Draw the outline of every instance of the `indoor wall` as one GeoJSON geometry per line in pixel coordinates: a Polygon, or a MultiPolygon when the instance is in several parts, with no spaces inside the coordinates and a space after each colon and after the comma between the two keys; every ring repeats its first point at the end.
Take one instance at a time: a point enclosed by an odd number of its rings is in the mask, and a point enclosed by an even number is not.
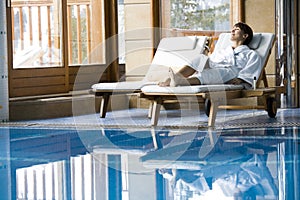
{"type": "MultiPolygon", "coordinates": [[[[254,32],[268,32],[275,33],[275,1],[273,0],[263,0],[265,1],[257,0],[245,0],[245,22],[248,24],[253,28],[254,32]]],[[[276,62],[275,57],[275,45],[274,45],[271,56],[270,56],[266,69],[267,76],[270,86],[275,86],[276,69],[275,68],[276,64],[274,63],[276,62]]]]}

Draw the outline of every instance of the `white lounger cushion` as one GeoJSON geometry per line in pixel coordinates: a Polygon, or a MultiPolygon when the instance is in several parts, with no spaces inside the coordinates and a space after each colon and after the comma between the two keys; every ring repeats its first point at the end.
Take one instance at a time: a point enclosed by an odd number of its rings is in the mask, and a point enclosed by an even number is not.
{"type": "Polygon", "coordinates": [[[241,85],[237,85],[224,84],[220,85],[197,85],[189,86],[169,87],[161,87],[157,85],[150,85],[142,87],[142,92],[146,94],[156,93],[163,94],[192,94],[208,92],[219,91],[235,90],[239,90],[245,88],[241,85]]]}
{"type": "Polygon", "coordinates": [[[154,82],[136,81],[133,81],[129,82],[122,82],[104,83],[100,83],[92,85],[92,90],[95,92],[99,91],[108,92],[124,92],[129,91],[140,90],[143,86],[148,85],[154,85],[158,83],[154,82]]]}
{"type": "Polygon", "coordinates": [[[258,48],[262,39],[262,34],[260,33],[254,33],[252,40],[248,46],[252,49],[255,50],[258,48]]]}
{"type": "Polygon", "coordinates": [[[192,50],[196,48],[198,38],[195,36],[189,36],[185,37],[175,37],[163,38],[160,42],[158,49],[164,51],[177,51],[188,50],[192,50]]]}
{"type": "Polygon", "coordinates": [[[197,37],[193,36],[188,36],[184,37],[177,37],[163,38],[160,43],[158,47],[148,72],[145,77],[146,81],[155,82],[163,81],[164,79],[168,77],[168,71],[170,67],[176,72],[184,66],[187,65],[197,67],[199,61],[196,59],[199,58],[199,54],[203,53],[206,43],[208,37],[202,36],[197,37]],[[194,47],[191,49],[192,45],[194,47]]]}

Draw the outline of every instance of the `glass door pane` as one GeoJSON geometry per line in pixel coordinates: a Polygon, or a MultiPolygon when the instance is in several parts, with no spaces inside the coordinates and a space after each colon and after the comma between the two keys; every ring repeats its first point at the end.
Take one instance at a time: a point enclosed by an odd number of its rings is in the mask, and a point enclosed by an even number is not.
{"type": "Polygon", "coordinates": [[[62,50],[62,30],[61,0],[46,0],[42,1],[32,0],[23,1],[17,0],[11,0],[12,6],[12,19],[13,57],[13,69],[22,68],[30,68],[53,67],[62,66],[63,61],[62,50]]]}
{"type": "Polygon", "coordinates": [[[101,64],[105,64],[105,44],[104,11],[104,0],[67,0],[68,16],[67,15],[68,22],[68,41],[69,65],[101,64]]]}

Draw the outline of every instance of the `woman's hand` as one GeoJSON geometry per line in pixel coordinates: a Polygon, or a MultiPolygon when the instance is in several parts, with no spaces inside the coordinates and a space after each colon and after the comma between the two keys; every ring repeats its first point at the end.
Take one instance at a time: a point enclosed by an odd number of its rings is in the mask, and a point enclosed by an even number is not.
{"type": "Polygon", "coordinates": [[[246,82],[244,81],[242,81],[244,80],[237,78],[235,78],[225,83],[228,84],[238,85],[244,83],[246,82]]]}

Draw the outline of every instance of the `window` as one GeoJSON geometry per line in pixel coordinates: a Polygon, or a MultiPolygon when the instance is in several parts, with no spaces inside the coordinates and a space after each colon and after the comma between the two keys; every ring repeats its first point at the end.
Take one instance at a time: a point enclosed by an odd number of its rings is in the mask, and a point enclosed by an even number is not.
{"type": "Polygon", "coordinates": [[[162,1],[163,13],[162,18],[163,28],[170,28],[201,31],[204,30],[215,30],[220,31],[229,30],[230,26],[230,0],[218,0],[214,1],[208,0],[192,0],[188,1],[184,0],[168,0],[162,1]]]}
{"type": "Polygon", "coordinates": [[[104,42],[105,39],[104,34],[104,21],[103,4],[103,0],[92,0],[94,1],[86,0],[68,0],[68,18],[68,42],[69,65],[96,64],[105,64],[104,46],[104,42]]]}
{"type": "Polygon", "coordinates": [[[103,13],[101,8],[102,0],[82,0],[78,1],[72,0],[68,0],[67,5],[67,16],[62,16],[62,2],[57,0],[50,0],[42,1],[30,0],[26,1],[12,0],[12,23],[14,28],[12,29],[13,41],[13,64],[14,68],[29,68],[63,66],[63,47],[68,48],[68,61],[70,65],[87,64],[104,64],[105,58],[102,44],[104,40],[104,21],[103,13]],[[68,26],[68,40],[63,40],[63,26],[68,26]],[[67,24],[63,24],[63,17],[67,17],[67,24]]]}
{"type": "MultiPolygon", "coordinates": [[[[91,84],[100,80],[91,77],[97,71],[105,72],[106,58],[105,35],[105,13],[104,0],[69,0],[65,1],[57,0],[11,0],[11,6],[8,15],[8,23],[12,24],[8,27],[8,31],[11,32],[9,39],[9,73],[10,97],[28,96],[61,93],[65,93],[73,90],[76,77],[80,67],[86,67],[84,73],[80,78],[77,89],[89,89],[91,84]]],[[[103,75],[100,79],[107,79],[106,74],[103,75]]],[[[113,52],[113,49],[108,50],[113,52]]]]}
{"type": "Polygon", "coordinates": [[[12,0],[12,21],[13,27],[12,31],[13,47],[13,69],[20,68],[54,66],[62,66],[62,41],[61,43],[62,33],[61,26],[62,22],[62,18],[60,10],[61,6],[60,1],[49,1],[49,0],[40,2],[36,1],[28,1],[25,3],[22,1],[12,0]]]}

